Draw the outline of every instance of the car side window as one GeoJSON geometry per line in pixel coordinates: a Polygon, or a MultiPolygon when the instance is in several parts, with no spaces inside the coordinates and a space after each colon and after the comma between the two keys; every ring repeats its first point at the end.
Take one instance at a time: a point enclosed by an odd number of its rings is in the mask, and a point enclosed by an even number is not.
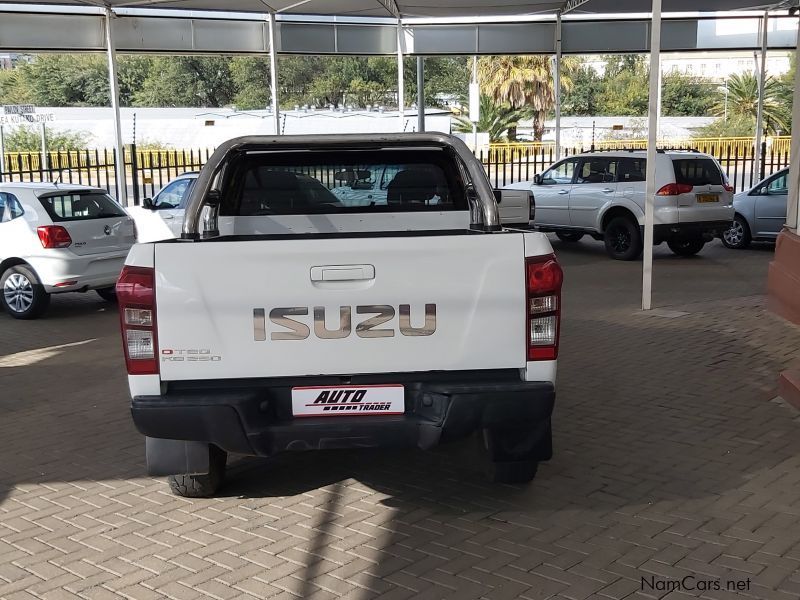
{"type": "Polygon", "coordinates": [[[589,157],[582,159],[576,180],[576,184],[601,183],[611,183],[616,180],[617,166],[617,159],[609,158],[604,158],[589,157]]]}
{"type": "Polygon", "coordinates": [[[179,208],[185,209],[192,189],[193,189],[196,179],[190,179],[183,193],[181,200],[179,204],[179,208]]]}
{"type": "Polygon", "coordinates": [[[190,179],[183,179],[171,183],[161,190],[154,200],[154,206],[158,209],[169,209],[178,208],[190,183],[190,179]]]}
{"type": "Polygon", "coordinates": [[[618,172],[618,182],[622,183],[639,182],[644,182],[646,179],[646,159],[642,158],[622,158],[619,163],[618,172]]]}
{"type": "Polygon", "coordinates": [[[577,159],[568,159],[553,166],[544,173],[541,180],[543,185],[563,185],[572,183],[575,171],[578,161],[577,159]]]}
{"type": "Polygon", "coordinates": [[[787,178],[786,174],[781,175],[781,176],[774,179],[768,184],[767,189],[767,194],[772,195],[783,195],[788,194],[787,185],[787,178]]]}
{"type": "Polygon", "coordinates": [[[23,215],[24,211],[17,198],[12,194],[5,192],[0,192],[0,222],[8,222],[23,215]]]}

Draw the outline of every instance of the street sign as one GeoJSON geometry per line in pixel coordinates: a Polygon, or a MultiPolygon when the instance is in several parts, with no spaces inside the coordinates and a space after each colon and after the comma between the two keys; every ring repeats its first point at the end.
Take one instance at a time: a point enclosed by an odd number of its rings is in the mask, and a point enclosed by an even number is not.
{"type": "Polygon", "coordinates": [[[37,124],[51,122],[55,121],[55,115],[52,113],[37,113],[34,105],[4,105],[0,114],[0,125],[13,125],[31,123],[37,124]]]}

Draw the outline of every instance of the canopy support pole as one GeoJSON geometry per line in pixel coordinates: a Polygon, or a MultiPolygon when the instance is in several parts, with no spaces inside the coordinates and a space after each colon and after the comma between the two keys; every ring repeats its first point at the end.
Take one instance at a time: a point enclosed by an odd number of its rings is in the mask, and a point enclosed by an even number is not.
{"type": "Polygon", "coordinates": [[[113,118],[116,156],[115,161],[115,181],[117,193],[116,198],[121,205],[127,206],[127,181],[121,123],[121,118],[119,102],[119,91],[116,56],[113,34],[112,20],[114,14],[110,7],[105,7],[105,22],[106,44],[108,65],[109,89],[113,118]]]}
{"type": "Polygon", "coordinates": [[[424,57],[418,55],[417,60],[417,95],[418,131],[423,133],[425,130],[425,101],[424,78],[424,57]]]}
{"type": "Polygon", "coordinates": [[[556,19],[556,35],[555,46],[556,50],[554,76],[555,100],[555,160],[558,161],[561,157],[561,71],[562,49],[562,28],[561,13],[559,12],[556,19]]]}
{"type": "Polygon", "coordinates": [[[763,114],[765,94],[766,76],[766,65],[768,41],[768,11],[765,11],[762,21],[761,40],[761,60],[759,76],[759,81],[755,139],[755,149],[754,156],[755,160],[753,168],[755,181],[759,181],[765,174],[761,172],[763,131],[763,114]]]}
{"type": "MultiPolygon", "coordinates": [[[[788,190],[786,226],[796,235],[800,235],[800,160],[791,160],[788,177],[788,190]]],[[[790,155],[796,157],[800,156],[800,127],[796,128],[792,127],[790,155]]],[[[800,123],[800,100],[793,102],[792,113],[792,123],[800,123]]],[[[794,83],[794,99],[800,98],[800,72],[796,72],[794,83]]],[[[800,28],[797,37],[796,47],[800,50],[800,28]]]]}
{"type": "Polygon", "coordinates": [[[398,81],[398,113],[400,122],[399,124],[401,132],[405,130],[404,99],[404,87],[403,42],[403,32],[400,19],[397,20],[397,59],[398,81]]]}
{"type": "Polygon", "coordinates": [[[269,48],[270,70],[270,91],[275,131],[275,135],[281,135],[280,111],[278,100],[277,54],[275,29],[276,27],[274,13],[268,13],[268,20],[269,48]]]}
{"type": "Polygon", "coordinates": [[[661,16],[662,0],[652,0],[652,11],[650,43],[649,102],[648,115],[648,133],[644,233],[644,251],[642,275],[642,310],[650,310],[652,302],[652,278],[653,256],[654,226],[654,205],[656,178],[657,143],[661,100],[661,77],[660,60],[661,16]]]}

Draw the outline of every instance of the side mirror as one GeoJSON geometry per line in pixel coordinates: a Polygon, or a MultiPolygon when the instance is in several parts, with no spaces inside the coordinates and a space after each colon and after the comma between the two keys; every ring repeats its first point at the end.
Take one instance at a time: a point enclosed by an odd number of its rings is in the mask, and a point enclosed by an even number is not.
{"type": "Polygon", "coordinates": [[[503,194],[502,190],[498,189],[494,189],[493,191],[496,203],[500,204],[502,200],[503,194]]]}
{"type": "Polygon", "coordinates": [[[147,198],[142,199],[142,207],[149,210],[155,210],[155,206],[153,202],[152,198],[147,197],[147,198]]]}
{"type": "Polygon", "coordinates": [[[541,174],[537,174],[535,175],[534,176],[534,180],[533,180],[536,185],[541,185],[543,181],[542,175],[541,174]]]}

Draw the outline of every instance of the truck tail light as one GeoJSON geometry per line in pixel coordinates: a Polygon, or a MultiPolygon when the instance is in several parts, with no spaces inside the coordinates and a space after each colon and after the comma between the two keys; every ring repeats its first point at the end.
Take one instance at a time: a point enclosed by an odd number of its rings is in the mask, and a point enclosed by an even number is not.
{"type": "Polygon", "coordinates": [[[687,193],[691,193],[693,190],[693,186],[690,184],[685,184],[671,183],[665,185],[659,189],[656,193],[657,196],[675,196],[687,193]]]}
{"type": "Polygon", "coordinates": [[[130,375],[159,374],[154,273],[154,269],[145,267],[124,266],[116,285],[116,292],[120,314],[120,322],[127,370],[130,375]]]}
{"type": "Polygon", "coordinates": [[[64,248],[69,247],[72,243],[71,237],[66,229],[62,226],[48,225],[50,226],[38,226],[37,233],[43,248],[49,249],[58,248],[64,248]]]}
{"type": "Polygon", "coordinates": [[[545,360],[553,360],[557,358],[560,329],[561,303],[561,290],[563,279],[563,272],[554,255],[526,259],[526,277],[527,357],[528,361],[545,360]]]}

